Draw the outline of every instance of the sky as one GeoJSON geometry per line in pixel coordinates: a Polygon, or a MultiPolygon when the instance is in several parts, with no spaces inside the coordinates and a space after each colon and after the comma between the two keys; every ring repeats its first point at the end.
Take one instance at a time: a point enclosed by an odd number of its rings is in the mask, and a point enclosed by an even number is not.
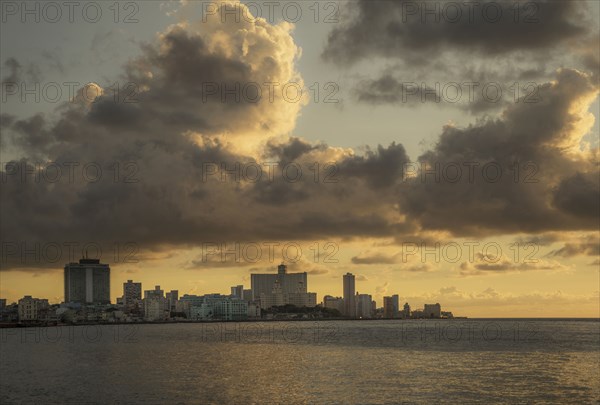
{"type": "Polygon", "coordinates": [[[600,317],[599,29],[600,3],[591,1],[430,2],[357,0],[346,2],[234,2],[166,1],[124,2],[80,2],[72,12],[58,1],[59,11],[41,2],[3,2],[0,32],[1,93],[0,296],[14,302],[24,295],[63,300],[62,266],[86,253],[111,265],[111,297],[115,302],[126,280],[142,281],[144,289],[178,289],[180,294],[229,293],[229,287],[240,284],[249,289],[251,272],[273,272],[284,261],[290,272],[309,272],[308,290],[341,297],[343,273],[355,273],[358,292],[372,294],[380,307],[383,296],[397,294],[414,308],[437,302],[456,315],[475,317],[600,317]]]}

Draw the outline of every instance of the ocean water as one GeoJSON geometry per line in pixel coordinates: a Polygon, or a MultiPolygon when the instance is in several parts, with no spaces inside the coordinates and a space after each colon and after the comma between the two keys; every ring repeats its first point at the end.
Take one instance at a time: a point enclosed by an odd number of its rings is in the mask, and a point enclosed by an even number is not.
{"type": "Polygon", "coordinates": [[[594,320],[458,320],[273,322],[119,325],[6,329],[0,330],[0,403],[57,404],[371,404],[429,404],[512,403],[600,404],[600,321],[594,320]]]}

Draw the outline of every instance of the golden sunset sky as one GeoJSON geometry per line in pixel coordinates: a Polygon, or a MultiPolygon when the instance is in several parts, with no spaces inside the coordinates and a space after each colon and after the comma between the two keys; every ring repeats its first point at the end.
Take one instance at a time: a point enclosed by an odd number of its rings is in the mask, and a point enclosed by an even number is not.
{"type": "Polygon", "coordinates": [[[342,274],[355,273],[358,292],[372,294],[380,307],[384,295],[397,294],[414,308],[437,302],[460,317],[600,317],[599,8],[597,1],[536,2],[536,9],[513,14],[528,2],[497,2],[503,15],[495,23],[479,9],[454,20],[431,21],[419,14],[419,2],[361,1],[319,3],[281,2],[270,16],[264,2],[145,1],[115,17],[109,9],[96,24],[75,15],[75,22],[22,22],[20,16],[6,15],[1,28],[2,66],[0,237],[2,242],[0,296],[12,302],[27,294],[59,303],[63,298],[63,265],[81,257],[83,248],[111,265],[111,297],[114,302],[128,279],[186,294],[229,293],[229,287],[240,284],[249,289],[251,272],[273,272],[284,261],[290,272],[308,271],[309,292],[342,296],[342,274]],[[39,100],[23,91],[22,84],[38,90],[39,100]]]}

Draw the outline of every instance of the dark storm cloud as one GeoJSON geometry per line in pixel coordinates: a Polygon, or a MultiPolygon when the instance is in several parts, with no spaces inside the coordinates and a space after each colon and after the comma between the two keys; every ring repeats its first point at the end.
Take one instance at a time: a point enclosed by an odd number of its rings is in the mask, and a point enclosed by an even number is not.
{"type": "Polygon", "coordinates": [[[309,152],[316,150],[323,150],[327,148],[327,145],[321,144],[313,145],[308,142],[296,137],[292,137],[284,144],[273,142],[268,142],[266,157],[270,157],[273,156],[277,158],[279,162],[287,163],[292,162],[309,152]]]}
{"type": "Polygon", "coordinates": [[[348,4],[348,17],[331,30],[322,56],[326,60],[344,67],[360,62],[380,58],[386,62],[387,67],[378,73],[362,73],[363,79],[354,85],[353,93],[358,102],[375,105],[390,104],[402,107],[416,107],[425,103],[461,109],[473,114],[495,112],[520,99],[537,97],[536,86],[550,79],[554,69],[565,65],[592,72],[597,78],[600,55],[598,41],[598,24],[589,17],[589,5],[582,1],[563,2],[559,1],[490,1],[472,2],[359,0],[348,4]],[[466,96],[465,83],[477,83],[477,88],[473,95],[466,96]],[[490,85],[494,86],[489,94],[482,90],[490,85]],[[456,94],[455,85],[461,87],[462,94],[456,94]],[[501,95],[496,99],[496,88],[501,89],[501,95]]]}
{"type": "MultiPolygon", "coordinates": [[[[48,122],[38,115],[26,120],[5,119],[11,138],[21,140],[24,150],[41,151],[55,163],[81,162],[71,183],[65,174],[60,182],[33,181],[30,174],[24,182],[13,166],[4,168],[1,200],[2,240],[35,242],[91,241],[110,246],[114,241],[135,242],[141,250],[168,246],[191,247],[207,242],[283,240],[349,239],[365,237],[391,237],[402,241],[404,236],[424,236],[423,231],[447,231],[455,235],[487,235],[530,232],[598,229],[598,215],[593,215],[597,193],[597,167],[590,152],[579,152],[579,143],[590,124],[586,109],[599,91],[588,75],[572,70],[560,70],[554,82],[543,85],[543,103],[511,105],[500,118],[482,120],[466,128],[445,127],[435,147],[422,155],[416,163],[409,160],[402,145],[379,146],[359,154],[322,144],[313,145],[296,138],[269,142],[263,154],[275,160],[274,177],[263,176],[257,181],[231,180],[231,174],[206,173],[206,164],[221,163],[228,169],[256,162],[253,157],[236,152],[217,138],[184,136],[177,127],[169,130],[163,125],[149,126],[144,104],[134,105],[146,119],[132,118],[128,125],[102,114],[91,120],[95,110],[72,104],[56,121],[48,122]],[[309,170],[297,182],[281,177],[281,169],[292,160],[301,167],[334,162],[337,171],[334,183],[317,182],[309,170]],[[104,174],[99,181],[83,181],[80,168],[89,162],[99,162],[104,174]],[[483,179],[481,167],[491,162],[501,167],[503,175],[494,183],[483,179]],[[450,163],[464,168],[460,181],[448,181],[444,167],[450,163]],[[439,175],[413,172],[422,163],[432,167],[440,163],[439,175]],[[116,182],[113,163],[134,162],[134,167],[123,167],[116,182]],[[464,165],[476,163],[473,183],[464,165]]],[[[380,258],[353,258],[355,264],[377,263],[380,258]]],[[[505,268],[484,267],[471,269],[476,272],[501,271],[505,268]]],[[[31,158],[15,163],[34,164],[31,158]]],[[[18,261],[3,268],[19,267],[18,261]]]]}
{"type": "Polygon", "coordinates": [[[1,113],[0,116],[0,128],[7,128],[11,126],[14,121],[15,121],[16,117],[10,114],[5,113],[1,113]]]}
{"type": "Polygon", "coordinates": [[[583,1],[548,1],[520,2],[520,15],[515,17],[515,2],[482,1],[478,2],[452,2],[450,6],[445,2],[359,0],[351,4],[352,16],[346,23],[331,30],[323,56],[327,59],[342,64],[374,56],[408,59],[417,64],[425,64],[440,51],[457,51],[482,55],[492,55],[505,54],[514,51],[528,51],[541,52],[545,49],[550,49],[565,41],[584,37],[589,33],[582,23],[585,19],[583,1]],[[439,23],[432,14],[421,17],[425,9],[438,10],[439,23]],[[460,13],[455,9],[460,6],[460,13]]]}
{"type": "Polygon", "coordinates": [[[588,173],[577,173],[570,177],[562,180],[558,186],[554,194],[554,204],[562,211],[567,212],[576,217],[587,218],[594,220],[600,215],[600,185],[599,181],[600,173],[597,169],[596,171],[588,173]]]}
{"type": "Polygon", "coordinates": [[[41,70],[35,63],[29,63],[25,66],[15,58],[11,57],[6,59],[3,64],[2,74],[3,73],[1,84],[13,83],[19,85],[22,81],[37,82],[41,81],[41,70]]]}
{"type": "MultiPolygon", "coordinates": [[[[387,169],[397,173],[405,159],[403,148],[393,144],[388,148],[381,147],[363,157],[348,155],[336,156],[336,151],[323,144],[312,147],[297,139],[275,145],[269,153],[281,151],[275,159],[279,168],[292,158],[305,163],[337,161],[340,166],[349,168],[346,180],[328,184],[317,182],[306,172],[300,182],[286,181],[279,173],[270,180],[267,176],[256,183],[223,179],[218,175],[206,177],[205,164],[217,162],[228,168],[254,161],[252,157],[231,151],[217,139],[203,137],[201,142],[180,134],[181,127],[167,128],[151,118],[143,103],[116,109],[137,109],[137,113],[118,116],[105,113],[102,104],[110,102],[102,98],[88,110],[78,105],[70,105],[54,123],[37,115],[25,120],[3,119],[11,139],[31,157],[9,163],[3,170],[1,203],[2,225],[2,243],[27,243],[27,247],[56,243],[62,246],[65,242],[98,243],[109,257],[113,243],[135,243],[141,251],[168,246],[198,246],[204,242],[318,239],[322,238],[390,235],[398,232],[397,225],[389,221],[387,208],[397,197],[391,192],[379,195],[368,192],[372,181],[379,187],[390,185],[393,180],[376,181],[376,176],[385,176],[387,169]],[[52,174],[53,170],[40,163],[47,160],[62,168],[61,181],[35,180],[36,170],[52,174]],[[99,165],[102,175],[98,180],[88,178],[95,177],[95,168],[84,178],[83,166],[99,165]],[[69,180],[68,164],[75,164],[73,171],[74,181],[69,180]],[[120,164],[119,172],[115,172],[115,164],[120,164]]],[[[3,262],[3,269],[23,267],[56,267],[56,263],[24,261],[17,255],[10,255],[11,262],[3,262]]]]}
{"type": "Polygon", "coordinates": [[[410,161],[403,146],[394,142],[389,147],[385,148],[379,144],[376,151],[367,149],[364,155],[350,157],[339,163],[340,176],[343,178],[355,177],[364,178],[368,185],[374,189],[380,189],[389,187],[396,184],[404,178],[404,171],[406,164],[410,161]]]}
{"type": "Polygon", "coordinates": [[[594,152],[579,152],[580,141],[589,129],[593,118],[587,111],[589,104],[597,97],[598,87],[591,76],[572,70],[565,69],[558,72],[556,80],[540,87],[541,102],[532,104],[516,104],[506,109],[500,118],[483,120],[466,128],[446,127],[434,148],[421,156],[418,161],[432,172],[423,176],[419,175],[408,182],[408,189],[401,194],[402,211],[418,222],[424,229],[447,230],[455,234],[484,234],[493,231],[503,233],[534,232],[566,230],[599,229],[598,199],[599,170],[594,163],[594,152]],[[490,171],[486,174],[485,165],[490,171]]]}
{"type": "Polygon", "coordinates": [[[9,58],[4,61],[4,66],[5,76],[2,77],[2,83],[7,83],[9,82],[16,83],[20,82],[21,78],[22,70],[21,64],[14,58],[9,58]]]}
{"type": "MultiPolygon", "coordinates": [[[[586,111],[599,89],[590,76],[575,70],[560,70],[553,81],[541,86],[542,102],[509,106],[499,118],[481,120],[466,128],[444,127],[436,146],[412,163],[401,143],[365,149],[362,153],[288,136],[301,106],[280,100],[245,103],[222,102],[221,98],[204,100],[201,92],[204,80],[233,84],[238,81],[294,80],[294,63],[297,52],[289,32],[258,20],[259,29],[250,24],[232,34],[219,29],[219,35],[231,35],[228,41],[210,46],[211,37],[177,25],[166,30],[155,44],[144,45],[142,56],[128,63],[123,76],[125,82],[136,83],[135,102],[127,103],[107,90],[91,101],[78,96],[51,116],[35,115],[25,119],[2,115],[3,139],[22,153],[22,158],[3,167],[0,200],[1,242],[60,243],[71,241],[100,243],[109,252],[114,243],[134,242],[142,253],[177,247],[197,247],[204,242],[351,239],[366,237],[425,237],[428,231],[442,230],[455,234],[494,234],[593,229],[598,226],[598,216],[592,216],[597,188],[594,177],[598,169],[590,152],[578,151],[580,141],[590,127],[586,111]],[[466,172],[459,182],[422,180],[408,176],[420,162],[428,163],[498,163],[505,173],[499,182],[469,182],[466,172]],[[261,157],[274,164],[274,177],[262,176],[257,181],[235,178],[222,171],[257,163],[261,157]],[[46,171],[48,161],[64,169],[60,181],[35,180],[36,170],[46,171]],[[282,169],[291,162],[302,166],[303,176],[296,181],[282,176],[282,169]],[[511,169],[519,161],[521,174],[516,182],[511,169]],[[84,167],[101,168],[101,177],[84,167]],[[255,142],[256,151],[239,148],[255,142]],[[216,165],[218,172],[208,172],[206,164],[216,165]],[[72,182],[66,167],[74,163],[72,182]],[[535,173],[527,167],[533,161],[535,173]],[[315,163],[320,175],[314,176],[315,163]]],[[[18,256],[2,262],[2,269],[27,267],[18,256]]],[[[57,267],[41,261],[32,267],[57,267]]]]}

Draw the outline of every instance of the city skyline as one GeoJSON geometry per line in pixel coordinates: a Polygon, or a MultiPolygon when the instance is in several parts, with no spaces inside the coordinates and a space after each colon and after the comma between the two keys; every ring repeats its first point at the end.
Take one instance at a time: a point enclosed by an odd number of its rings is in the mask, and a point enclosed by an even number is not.
{"type": "MultiPolygon", "coordinates": [[[[160,284],[154,284],[154,289],[143,289],[143,283],[129,279],[122,283],[121,295],[117,292],[112,293],[117,295],[115,301],[106,299],[107,294],[106,285],[110,280],[110,266],[103,263],[98,259],[91,259],[86,256],[80,259],[78,263],[67,263],[64,267],[64,292],[63,299],[59,302],[51,302],[47,298],[34,297],[30,294],[23,297],[46,300],[50,305],[57,304],[110,305],[119,304],[126,308],[136,301],[142,302],[142,292],[144,300],[154,295],[169,299],[171,294],[174,294],[174,301],[178,299],[180,289],[170,291],[165,294],[165,290],[160,288],[160,284]],[[77,272],[83,273],[77,277],[77,272]]],[[[264,294],[275,294],[274,287],[284,293],[292,293],[315,294],[307,292],[308,278],[308,273],[287,273],[287,265],[282,263],[277,266],[277,273],[253,273],[249,289],[245,289],[243,284],[231,286],[229,296],[256,302],[265,301],[264,294]],[[250,291],[250,295],[245,299],[246,291],[250,291]]],[[[342,276],[343,294],[344,306],[340,312],[345,316],[352,317],[360,317],[357,313],[357,309],[360,304],[354,300],[363,295],[371,297],[367,294],[361,294],[356,290],[355,275],[347,273],[342,276]]],[[[282,306],[292,303],[286,299],[281,303],[272,302],[271,298],[261,305],[265,310],[272,306],[282,306]]],[[[323,294],[323,300],[317,299],[310,304],[300,303],[297,307],[308,306],[312,307],[325,303],[325,297],[335,298],[329,294],[323,294]]],[[[385,298],[391,298],[395,300],[393,305],[397,314],[400,309],[397,293],[389,297],[384,295],[381,308],[386,307],[385,298]]],[[[201,294],[191,294],[185,293],[181,295],[206,295],[217,294],[226,295],[216,291],[212,291],[201,294]]],[[[6,304],[11,302],[5,298],[0,298],[6,304]]]]}
{"type": "Polygon", "coordinates": [[[217,320],[233,321],[273,319],[275,313],[279,315],[279,320],[290,319],[290,315],[301,318],[326,319],[454,319],[451,311],[442,311],[440,303],[424,304],[422,308],[415,309],[406,301],[401,310],[398,294],[383,296],[381,306],[368,294],[362,294],[356,290],[355,275],[347,272],[342,278],[344,297],[324,295],[322,301],[318,300],[316,294],[308,291],[308,273],[289,273],[284,263],[278,264],[276,274],[252,273],[250,289],[244,289],[244,285],[231,285],[229,295],[214,292],[202,294],[184,294],[180,297],[179,290],[166,291],[157,284],[151,289],[143,289],[143,284],[130,279],[122,283],[122,295],[113,303],[106,297],[110,294],[107,289],[110,279],[110,267],[96,259],[91,259],[86,255],[76,263],[67,263],[64,268],[64,299],[60,304],[50,303],[48,299],[26,295],[15,303],[7,304],[6,299],[0,299],[0,320],[3,326],[28,325],[59,325],[95,322],[108,323],[164,322],[168,321],[175,322],[217,320]]]}
{"type": "Polygon", "coordinates": [[[0,0],[0,404],[73,404],[439,404],[600,403],[600,0],[238,0],[78,1],[0,0]]]}
{"type": "MultiPolygon", "coordinates": [[[[52,22],[51,7],[34,1],[29,11],[20,9],[20,3],[5,2],[2,28],[2,117],[0,267],[0,296],[15,300],[30,293],[57,301],[63,289],[57,264],[77,260],[82,250],[110,265],[116,279],[160,280],[168,289],[183,286],[189,294],[211,288],[221,292],[282,261],[311,276],[313,293],[344,295],[336,280],[348,272],[361,276],[361,289],[380,301],[392,291],[407,293],[412,303],[444,302],[465,316],[526,317],[599,317],[600,189],[597,164],[600,129],[598,30],[599,2],[542,2],[535,17],[527,3],[501,4],[497,23],[479,9],[465,10],[455,22],[441,5],[439,24],[431,14],[420,15],[420,2],[358,1],[345,4],[334,2],[312,7],[287,1],[271,10],[260,2],[149,2],[109,9],[98,2],[98,20],[65,10],[52,22]],[[422,35],[424,27],[438,27],[430,36],[422,35]],[[230,256],[241,244],[238,262],[230,256]],[[297,245],[303,254],[293,262],[297,245]],[[77,26],[77,35],[63,34],[77,26]]],[[[120,285],[110,282],[112,302],[120,285]]]]}
{"type": "MultiPolygon", "coordinates": [[[[446,302],[459,313],[464,316],[475,317],[522,317],[527,319],[530,315],[519,312],[519,308],[529,303],[522,303],[522,298],[516,297],[520,300],[512,305],[508,302],[502,305],[511,308],[499,310],[491,309],[486,304],[486,299],[498,295],[490,286],[474,294],[466,294],[454,285],[437,290],[427,289],[418,291],[420,295],[414,291],[413,283],[405,279],[391,283],[386,280],[382,286],[372,282],[367,275],[376,270],[373,265],[369,265],[364,273],[355,273],[362,286],[357,292],[367,292],[373,295],[374,300],[383,304],[383,297],[392,291],[401,292],[403,283],[407,290],[404,295],[414,308],[429,302],[446,302]],[[484,302],[480,306],[476,301],[484,302]]],[[[126,268],[137,267],[138,263],[130,264],[117,262],[110,265],[113,272],[126,280],[132,277],[145,285],[155,285],[156,280],[168,280],[159,283],[169,289],[177,289],[184,294],[196,294],[225,293],[240,280],[235,277],[241,276],[244,286],[251,283],[251,271],[266,271],[273,275],[277,260],[263,261],[261,267],[240,263],[228,268],[230,260],[225,260],[214,268],[218,281],[213,284],[206,281],[195,281],[193,287],[183,287],[176,281],[169,282],[169,273],[160,270],[152,275],[145,275],[141,272],[122,271],[122,267],[126,268]],[[223,272],[227,273],[227,278],[222,277],[223,272]],[[243,267],[245,271],[240,272],[239,267],[243,267]]],[[[313,286],[320,302],[325,295],[344,296],[344,287],[335,281],[346,274],[343,266],[324,264],[301,260],[297,263],[288,264],[293,271],[305,271],[313,276],[313,286]],[[341,274],[335,275],[329,271],[328,266],[342,268],[341,274]],[[327,278],[326,283],[322,283],[323,278],[327,278]]],[[[63,289],[62,270],[57,269],[53,272],[45,270],[45,281],[23,289],[21,294],[2,296],[12,303],[25,295],[48,298],[51,303],[61,303],[63,294],[50,295],[46,292],[53,290],[52,285],[63,289]]],[[[532,312],[538,316],[551,318],[556,316],[595,317],[596,302],[594,296],[588,300],[591,310],[587,312],[577,308],[545,314],[544,312],[532,312]]],[[[115,303],[119,295],[121,283],[111,276],[110,284],[111,302],[115,303]]],[[[563,300],[561,294],[557,293],[547,299],[563,300]]],[[[415,272],[430,277],[435,276],[435,272],[415,272]]],[[[414,260],[404,266],[419,266],[418,260],[414,260]]],[[[407,260],[415,256],[420,258],[421,254],[410,253],[407,260]]],[[[431,265],[424,259],[420,265],[425,266],[431,265]]],[[[442,248],[438,248],[438,256],[443,257],[442,248]]],[[[541,298],[533,295],[532,302],[541,298]]],[[[431,251],[424,255],[433,255],[431,251]]],[[[202,272],[212,271],[208,268],[202,272]]],[[[208,261],[202,265],[210,265],[208,261]]],[[[403,265],[400,258],[399,265],[403,265]]]]}

